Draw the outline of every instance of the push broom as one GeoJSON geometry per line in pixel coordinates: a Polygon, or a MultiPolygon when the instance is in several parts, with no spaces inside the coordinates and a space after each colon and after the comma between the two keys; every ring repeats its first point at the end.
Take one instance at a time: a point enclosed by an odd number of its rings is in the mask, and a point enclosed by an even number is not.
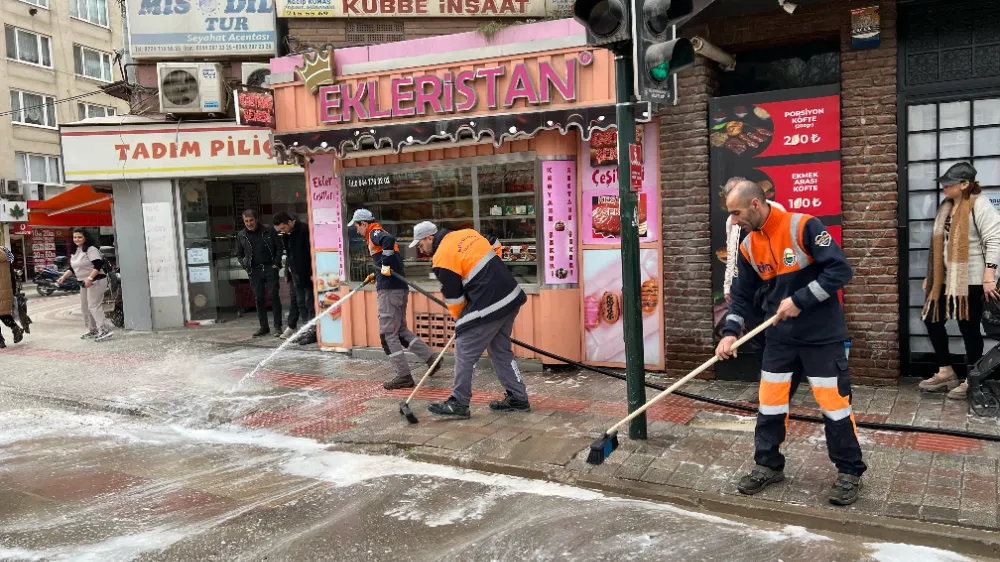
{"type": "Polygon", "coordinates": [[[399,413],[404,416],[410,424],[417,424],[418,420],[409,406],[409,402],[413,399],[425,381],[436,368],[443,358],[445,353],[455,340],[456,336],[454,333],[445,346],[412,391],[405,401],[401,401],[399,405],[399,413]]]}
{"type": "MultiPolygon", "coordinates": [[[[654,404],[661,400],[692,379],[706,370],[719,360],[717,356],[713,357],[647,402],[641,407],[614,425],[597,440],[591,444],[589,453],[586,462],[593,465],[600,465],[619,447],[618,429],[642,414],[654,404]]],[[[730,349],[735,350],[776,322],[778,316],[774,316],[736,341],[730,349]]]]}

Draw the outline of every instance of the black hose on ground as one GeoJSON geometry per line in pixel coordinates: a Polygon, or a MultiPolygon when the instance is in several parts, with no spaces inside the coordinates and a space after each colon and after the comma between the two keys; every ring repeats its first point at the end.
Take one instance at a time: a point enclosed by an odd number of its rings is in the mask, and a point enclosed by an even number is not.
{"type": "MultiPolygon", "coordinates": [[[[967,438],[1000,443],[1000,436],[954,429],[926,427],[887,423],[856,421],[856,426],[861,428],[908,433],[919,433],[967,438]]],[[[625,381],[625,375],[594,366],[586,365],[549,352],[513,338],[512,343],[539,354],[575,367],[625,381]]],[[[747,405],[676,390],[674,394],[689,399],[739,411],[756,414],[758,409],[747,405]]],[[[393,276],[401,280],[432,301],[447,309],[445,303],[420,287],[393,271],[393,276]]],[[[789,419],[813,423],[824,423],[824,418],[791,413],[789,419]]],[[[645,381],[645,387],[661,391],[666,390],[664,386],[645,381]]]]}

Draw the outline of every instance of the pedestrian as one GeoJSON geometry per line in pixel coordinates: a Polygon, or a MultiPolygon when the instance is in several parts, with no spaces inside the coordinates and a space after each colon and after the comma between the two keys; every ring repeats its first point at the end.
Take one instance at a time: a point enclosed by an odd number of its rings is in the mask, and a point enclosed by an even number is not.
{"type": "Polygon", "coordinates": [[[104,258],[99,249],[92,241],[84,229],[79,227],[72,229],[72,242],[77,248],[70,258],[70,268],[65,271],[56,284],[64,283],[72,273],[81,283],[81,306],[88,331],[80,339],[94,339],[99,342],[110,338],[114,333],[107,325],[103,307],[104,296],[108,286],[108,280],[104,270],[104,258]]]}
{"type": "Polygon", "coordinates": [[[236,255],[238,261],[248,274],[252,290],[255,297],[259,328],[252,337],[259,337],[270,333],[267,314],[267,300],[269,296],[274,316],[275,338],[282,334],[282,314],[279,289],[279,271],[281,267],[282,249],[275,230],[259,222],[257,211],[248,208],[242,214],[245,228],[238,233],[236,255]]]}
{"type": "Polygon", "coordinates": [[[928,261],[928,273],[922,285],[926,295],[922,315],[934,351],[938,369],[934,376],[919,383],[921,389],[932,392],[948,390],[948,399],[967,399],[968,381],[959,382],[952,363],[945,323],[950,319],[956,319],[964,342],[966,366],[970,369],[983,357],[984,341],[980,326],[985,300],[1000,299],[997,289],[997,265],[1000,261],[1000,216],[988,198],[980,196],[982,189],[976,179],[977,171],[970,163],[960,162],[950,167],[937,181],[942,185],[945,198],[935,219],[928,261]]]}
{"type": "Polygon", "coordinates": [[[732,347],[740,333],[751,327],[744,320],[753,314],[752,300],[759,286],[767,282],[771,287],[763,303],[767,316],[777,316],[774,326],[768,327],[759,388],[759,407],[755,432],[755,468],[741,479],[737,487],[741,493],[751,495],[762,491],[770,484],[783,481],[785,459],[779,449],[786,438],[790,399],[805,376],[824,417],[828,455],[839,471],[827,499],[835,505],[849,505],[857,500],[863,474],[867,468],[863,461],[851,404],[852,395],[844,343],[848,339],[847,323],[836,293],[852,279],[853,273],[842,251],[819,219],[803,214],[785,212],[769,204],[761,187],[753,181],[740,181],[727,196],[727,207],[735,222],[750,233],[741,244],[738,265],[740,282],[734,291],[721,342],[715,352],[720,360],[737,355],[732,347]]]}
{"type": "Polygon", "coordinates": [[[297,331],[299,312],[299,308],[293,283],[290,266],[290,261],[287,257],[287,236],[285,236],[286,254],[284,265],[285,275],[284,273],[285,282],[288,284],[290,301],[288,314],[285,331],[280,336],[281,339],[286,339],[297,331]]]}
{"type": "MultiPolygon", "coordinates": [[[[14,321],[18,323],[25,334],[30,334],[30,324],[33,323],[28,314],[27,309],[27,298],[23,291],[23,284],[21,279],[17,276],[16,268],[12,272],[15,280],[14,284],[15,306],[13,312],[14,321]]],[[[7,247],[3,245],[2,236],[0,232],[0,246],[6,255],[6,259],[12,268],[15,261],[14,255],[7,247]]]]}
{"type": "MultiPolygon", "coordinates": [[[[315,314],[312,262],[310,235],[307,225],[284,212],[278,212],[273,219],[274,227],[284,235],[285,249],[287,254],[286,267],[292,278],[293,300],[292,307],[298,311],[294,318],[289,313],[289,326],[282,335],[283,339],[294,335],[299,318],[305,323],[312,319],[315,314]]],[[[316,343],[315,333],[302,335],[300,345],[316,343]]]]}
{"type": "MultiPolygon", "coordinates": [[[[0,230],[0,246],[4,253],[3,259],[0,259],[0,322],[9,327],[13,334],[13,340],[15,344],[22,341],[24,332],[16,323],[15,316],[18,312],[17,308],[18,280],[13,267],[13,254],[3,245],[2,232],[0,230]]],[[[6,348],[6,342],[0,329],[0,348],[6,348]]]]}
{"type": "Polygon", "coordinates": [[[383,387],[388,390],[414,387],[415,383],[404,351],[409,350],[430,367],[434,365],[435,355],[428,345],[406,326],[406,311],[408,304],[409,288],[405,282],[392,276],[393,272],[405,277],[403,262],[395,237],[384,229],[368,209],[357,209],[348,225],[353,226],[364,239],[375,266],[377,305],[380,339],[385,352],[396,371],[395,377],[383,383],[383,387]]]}
{"type": "Polygon", "coordinates": [[[433,273],[441,284],[443,296],[451,314],[455,319],[455,365],[454,386],[450,397],[444,402],[431,404],[428,409],[432,414],[462,419],[469,419],[474,366],[486,350],[495,372],[505,391],[505,399],[489,403],[490,410],[530,412],[527,391],[512,350],[511,336],[516,315],[528,299],[500,257],[498,241],[488,239],[474,230],[451,231],[437,228],[432,222],[422,222],[414,227],[414,239],[410,247],[419,247],[421,253],[432,256],[433,273]]]}

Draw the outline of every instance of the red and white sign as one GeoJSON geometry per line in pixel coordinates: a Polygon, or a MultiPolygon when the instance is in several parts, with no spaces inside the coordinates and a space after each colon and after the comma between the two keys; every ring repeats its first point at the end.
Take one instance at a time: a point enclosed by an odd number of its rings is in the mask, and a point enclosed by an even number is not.
{"type": "Polygon", "coordinates": [[[767,148],[756,157],[768,157],[794,155],[836,151],[840,151],[840,96],[826,96],[767,103],[756,104],[768,113],[773,124],[773,135],[767,148]]]}
{"type": "Polygon", "coordinates": [[[32,229],[30,225],[26,223],[16,223],[11,226],[11,234],[14,235],[30,236],[32,233],[32,229]]]}
{"type": "Polygon", "coordinates": [[[64,126],[60,131],[66,180],[71,183],[105,180],[141,179],[269,174],[301,174],[305,171],[298,166],[280,165],[271,156],[270,129],[211,123],[174,124],[158,123],[153,125],[117,124],[110,126],[64,126]]]}
{"type": "Polygon", "coordinates": [[[813,163],[761,167],[757,169],[769,176],[775,187],[775,200],[783,205],[788,211],[804,213],[815,216],[841,215],[841,164],[839,160],[813,163]]]}
{"type": "Polygon", "coordinates": [[[642,151],[641,145],[633,143],[629,145],[630,161],[630,187],[632,192],[639,192],[642,188],[644,173],[642,151]]]}

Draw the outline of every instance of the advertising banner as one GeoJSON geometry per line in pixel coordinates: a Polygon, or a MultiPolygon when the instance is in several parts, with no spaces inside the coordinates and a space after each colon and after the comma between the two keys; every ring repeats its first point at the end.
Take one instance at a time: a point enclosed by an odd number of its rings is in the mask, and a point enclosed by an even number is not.
{"type": "Polygon", "coordinates": [[[542,178],[545,206],[543,217],[543,249],[546,284],[575,284],[579,281],[578,258],[578,249],[579,237],[576,231],[577,217],[575,194],[576,190],[576,170],[574,161],[544,161],[542,165],[542,178]]]}
{"type": "Polygon", "coordinates": [[[323,314],[318,323],[319,327],[319,342],[326,345],[343,344],[343,332],[342,307],[338,307],[328,313],[324,312],[330,307],[341,299],[340,282],[341,278],[339,273],[341,265],[340,252],[315,252],[315,261],[316,283],[315,285],[317,313],[323,314]]]}
{"type": "MultiPolygon", "coordinates": [[[[743,177],[759,183],[768,199],[779,203],[791,212],[803,213],[817,217],[827,226],[832,238],[840,244],[842,207],[840,149],[840,106],[839,87],[834,85],[710,99],[710,178],[712,267],[713,308],[716,340],[721,338],[720,332],[728,306],[724,296],[725,269],[728,256],[726,241],[726,223],[728,215],[723,187],[731,177],[743,177]]],[[[759,370],[752,353],[740,354],[743,359],[723,362],[716,367],[718,377],[757,380],[759,370]]]]}
{"type": "Polygon", "coordinates": [[[276,52],[273,0],[141,0],[126,3],[132,58],[139,59],[174,58],[183,56],[210,57],[237,55],[273,56],[276,52]]]}
{"type": "MultiPolygon", "coordinates": [[[[313,162],[309,164],[307,177],[312,217],[312,237],[314,249],[323,250],[334,250],[340,256],[343,250],[343,230],[341,214],[341,180],[334,172],[333,155],[321,155],[313,156],[313,162]]],[[[339,279],[346,279],[342,263],[337,270],[339,279]]]]}
{"type": "MultiPolygon", "coordinates": [[[[617,249],[584,250],[583,274],[585,290],[584,304],[585,352],[587,362],[622,366],[625,362],[624,326],[622,303],[623,280],[622,275],[621,252],[617,249]]],[[[663,364],[661,286],[661,273],[658,249],[640,249],[640,271],[644,356],[645,365],[650,368],[660,368],[663,364]]]]}
{"type": "Polygon", "coordinates": [[[341,18],[440,17],[515,17],[550,18],[571,17],[572,1],[568,0],[277,0],[278,17],[290,18],[329,17],[341,18]]]}

